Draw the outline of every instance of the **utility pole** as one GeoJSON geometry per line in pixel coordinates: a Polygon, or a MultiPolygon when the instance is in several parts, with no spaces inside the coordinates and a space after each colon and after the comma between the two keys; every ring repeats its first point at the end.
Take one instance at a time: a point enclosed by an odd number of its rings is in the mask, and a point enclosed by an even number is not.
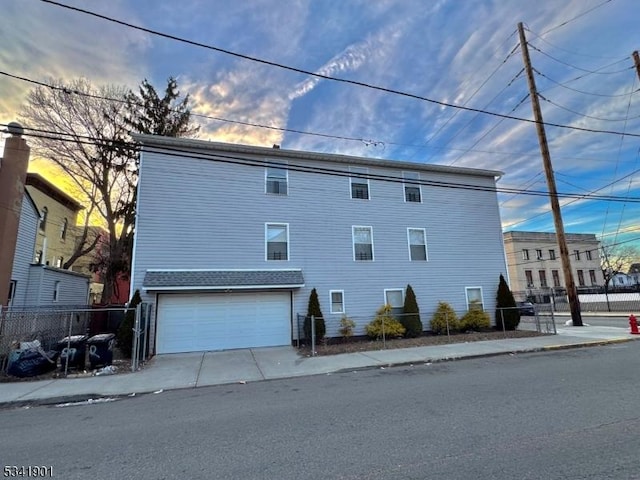
{"type": "Polygon", "coordinates": [[[552,165],[536,87],[527,44],[522,21],[518,25],[519,36],[525,71],[526,72],[537,133],[548,187],[551,206],[553,214],[556,233],[565,282],[572,320],[574,326],[583,326],[581,317],[579,300],[572,272],[558,197],[554,174],[552,165]]]}
{"type": "Polygon", "coordinates": [[[640,57],[638,53],[638,51],[634,51],[632,55],[632,57],[634,60],[635,65],[638,77],[639,77],[640,80],[640,57]]]}

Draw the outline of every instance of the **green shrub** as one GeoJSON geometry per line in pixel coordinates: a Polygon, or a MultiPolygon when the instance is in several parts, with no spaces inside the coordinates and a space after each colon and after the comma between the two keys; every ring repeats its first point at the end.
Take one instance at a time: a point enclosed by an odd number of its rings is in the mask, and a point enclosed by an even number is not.
{"type": "Polygon", "coordinates": [[[388,304],[381,307],[376,313],[376,317],[366,327],[366,332],[369,337],[377,339],[382,338],[384,333],[385,338],[401,337],[405,334],[405,329],[400,322],[393,317],[392,313],[392,307],[388,304]]]}
{"type": "Polygon", "coordinates": [[[125,358],[131,358],[132,354],[133,340],[133,330],[135,322],[135,308],[142,302],[139,290],[136,290],[132,298],[129,303],[129,310],[127,310],[125,316],[118,329],[116,337],[117,337],[117,344],[120,351],[125,358]]]}
{"type": "Polygon", "coordinates": [[[401,323],[406,330],[405,336],[409,338],[414,338],[422,335],[423,327],[420,317],[416,297],[411,285],[407,285],[404,303],[403,314],[400,320],[401,323]]]}
{"type": "Polygon", "coordinates": [[[346,339],[353,336],[354,330],[356,325],[354,321],[345,315],[343,315],[340,321],[340,326],[339,333],[346,339]]]}
{"type": "Polygon", "coordinates": [[[490,328],[490,317],[488,313],[477,307],[472,307],[460,320],[460,327],[462,331],[480,331],[485,330],[490,328]]]}
{"type": "Polygon", "coordinates": [[[303,327],[305,338],[311,341],[311,316],[314,315],[315,333],[315,340],[320,341],[325,335],[326,331],[324,318],[321,311],[318,297],[315,287],[310,294],[307,315],[305,319],[303,327]]]}
{"type": "Polygon", "coordinates": [[[516,330],[520,321],[520,313],[518,308],[515,308],[517,305],[512,293],[502,274],[501,273],[500,277],[496,300],[496,310],[495,314],[496,328],[500,330],[516,330]],[[503,325],[503,319],[504,321],[504,328],[503,325]]]}
{"type": "Polygon", "coordinates": [[[436,334],[447,334],[447,322],[448,324],[450,333],[454,333],[460,329],[460,323],[457,315],[451,306],[445,302],[439,302],[438,306],[431,320],[430,324],[432,332],[436,334]]]}

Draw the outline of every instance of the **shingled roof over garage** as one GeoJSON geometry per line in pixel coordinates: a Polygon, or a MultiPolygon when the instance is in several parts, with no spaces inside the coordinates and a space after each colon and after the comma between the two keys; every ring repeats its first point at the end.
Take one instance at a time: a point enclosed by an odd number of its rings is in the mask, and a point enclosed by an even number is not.
{"type": "Polygon", "coordinates": [[[146,270],[142,288],[147,291],[163,291],[202,290],[253,289],[299,288],[304,286],[304,278],[301,270],[146,270]]]}

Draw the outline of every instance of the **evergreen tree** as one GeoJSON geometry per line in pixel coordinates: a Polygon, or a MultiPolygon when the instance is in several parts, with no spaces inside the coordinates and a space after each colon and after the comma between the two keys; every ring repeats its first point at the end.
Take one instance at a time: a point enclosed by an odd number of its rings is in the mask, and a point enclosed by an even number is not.
{"type": "Polygon", "coordinates": [[[324,338],[326,331],[324,318],[322,314],[317,293],[315,288],[313,288],[310,294],[307,315],[304,322],[304,334],[306,339],[311,340],[311,316],[314,315],[315,329],[315,336],[316,342],[324,338]]]}
{"type": "Polygon", "coordinates": [[[407,285],[406,293],[405,295],[403,313],[400,322],[404,327],[406,331],[405,333],[405,337],[410,338],[414,338],[422,335],[423,330],[423,326],[420,318],[419,309],[417,302],[416,297],[411,285],[407,285]]]}
{"type": "Polygon", "coordinates": [[[520,313],[513,295],[502,274],[501,273],[497,292],[495,321],[496,320],[496,329],[514,330],[518,327],[520,320],[520,313]]]}

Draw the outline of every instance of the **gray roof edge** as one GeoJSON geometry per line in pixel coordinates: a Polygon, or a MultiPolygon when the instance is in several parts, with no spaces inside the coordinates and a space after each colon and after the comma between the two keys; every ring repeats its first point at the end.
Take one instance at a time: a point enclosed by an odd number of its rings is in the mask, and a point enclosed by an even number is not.
{"type": "Polygon", "coordinates": [[[293,158],[323,161],[329,161],[346,164],[359,164],[373,166],[381,166],[395,169],[429,171],[473,176],[496,177],[502,177],[504,172],[496,170],[479,169],[464,167],[459,167],[394,160],[390,160],[367,157],[350,156],[346,155],[274,148],[217,142],[195,139],[167,137],[145,134],[135,134],[130,135],[137,141],[145,145],[163,147],[185,148],[203,150],[214,150],[231,153],[262,155],[272,157],[293,158]]]}

